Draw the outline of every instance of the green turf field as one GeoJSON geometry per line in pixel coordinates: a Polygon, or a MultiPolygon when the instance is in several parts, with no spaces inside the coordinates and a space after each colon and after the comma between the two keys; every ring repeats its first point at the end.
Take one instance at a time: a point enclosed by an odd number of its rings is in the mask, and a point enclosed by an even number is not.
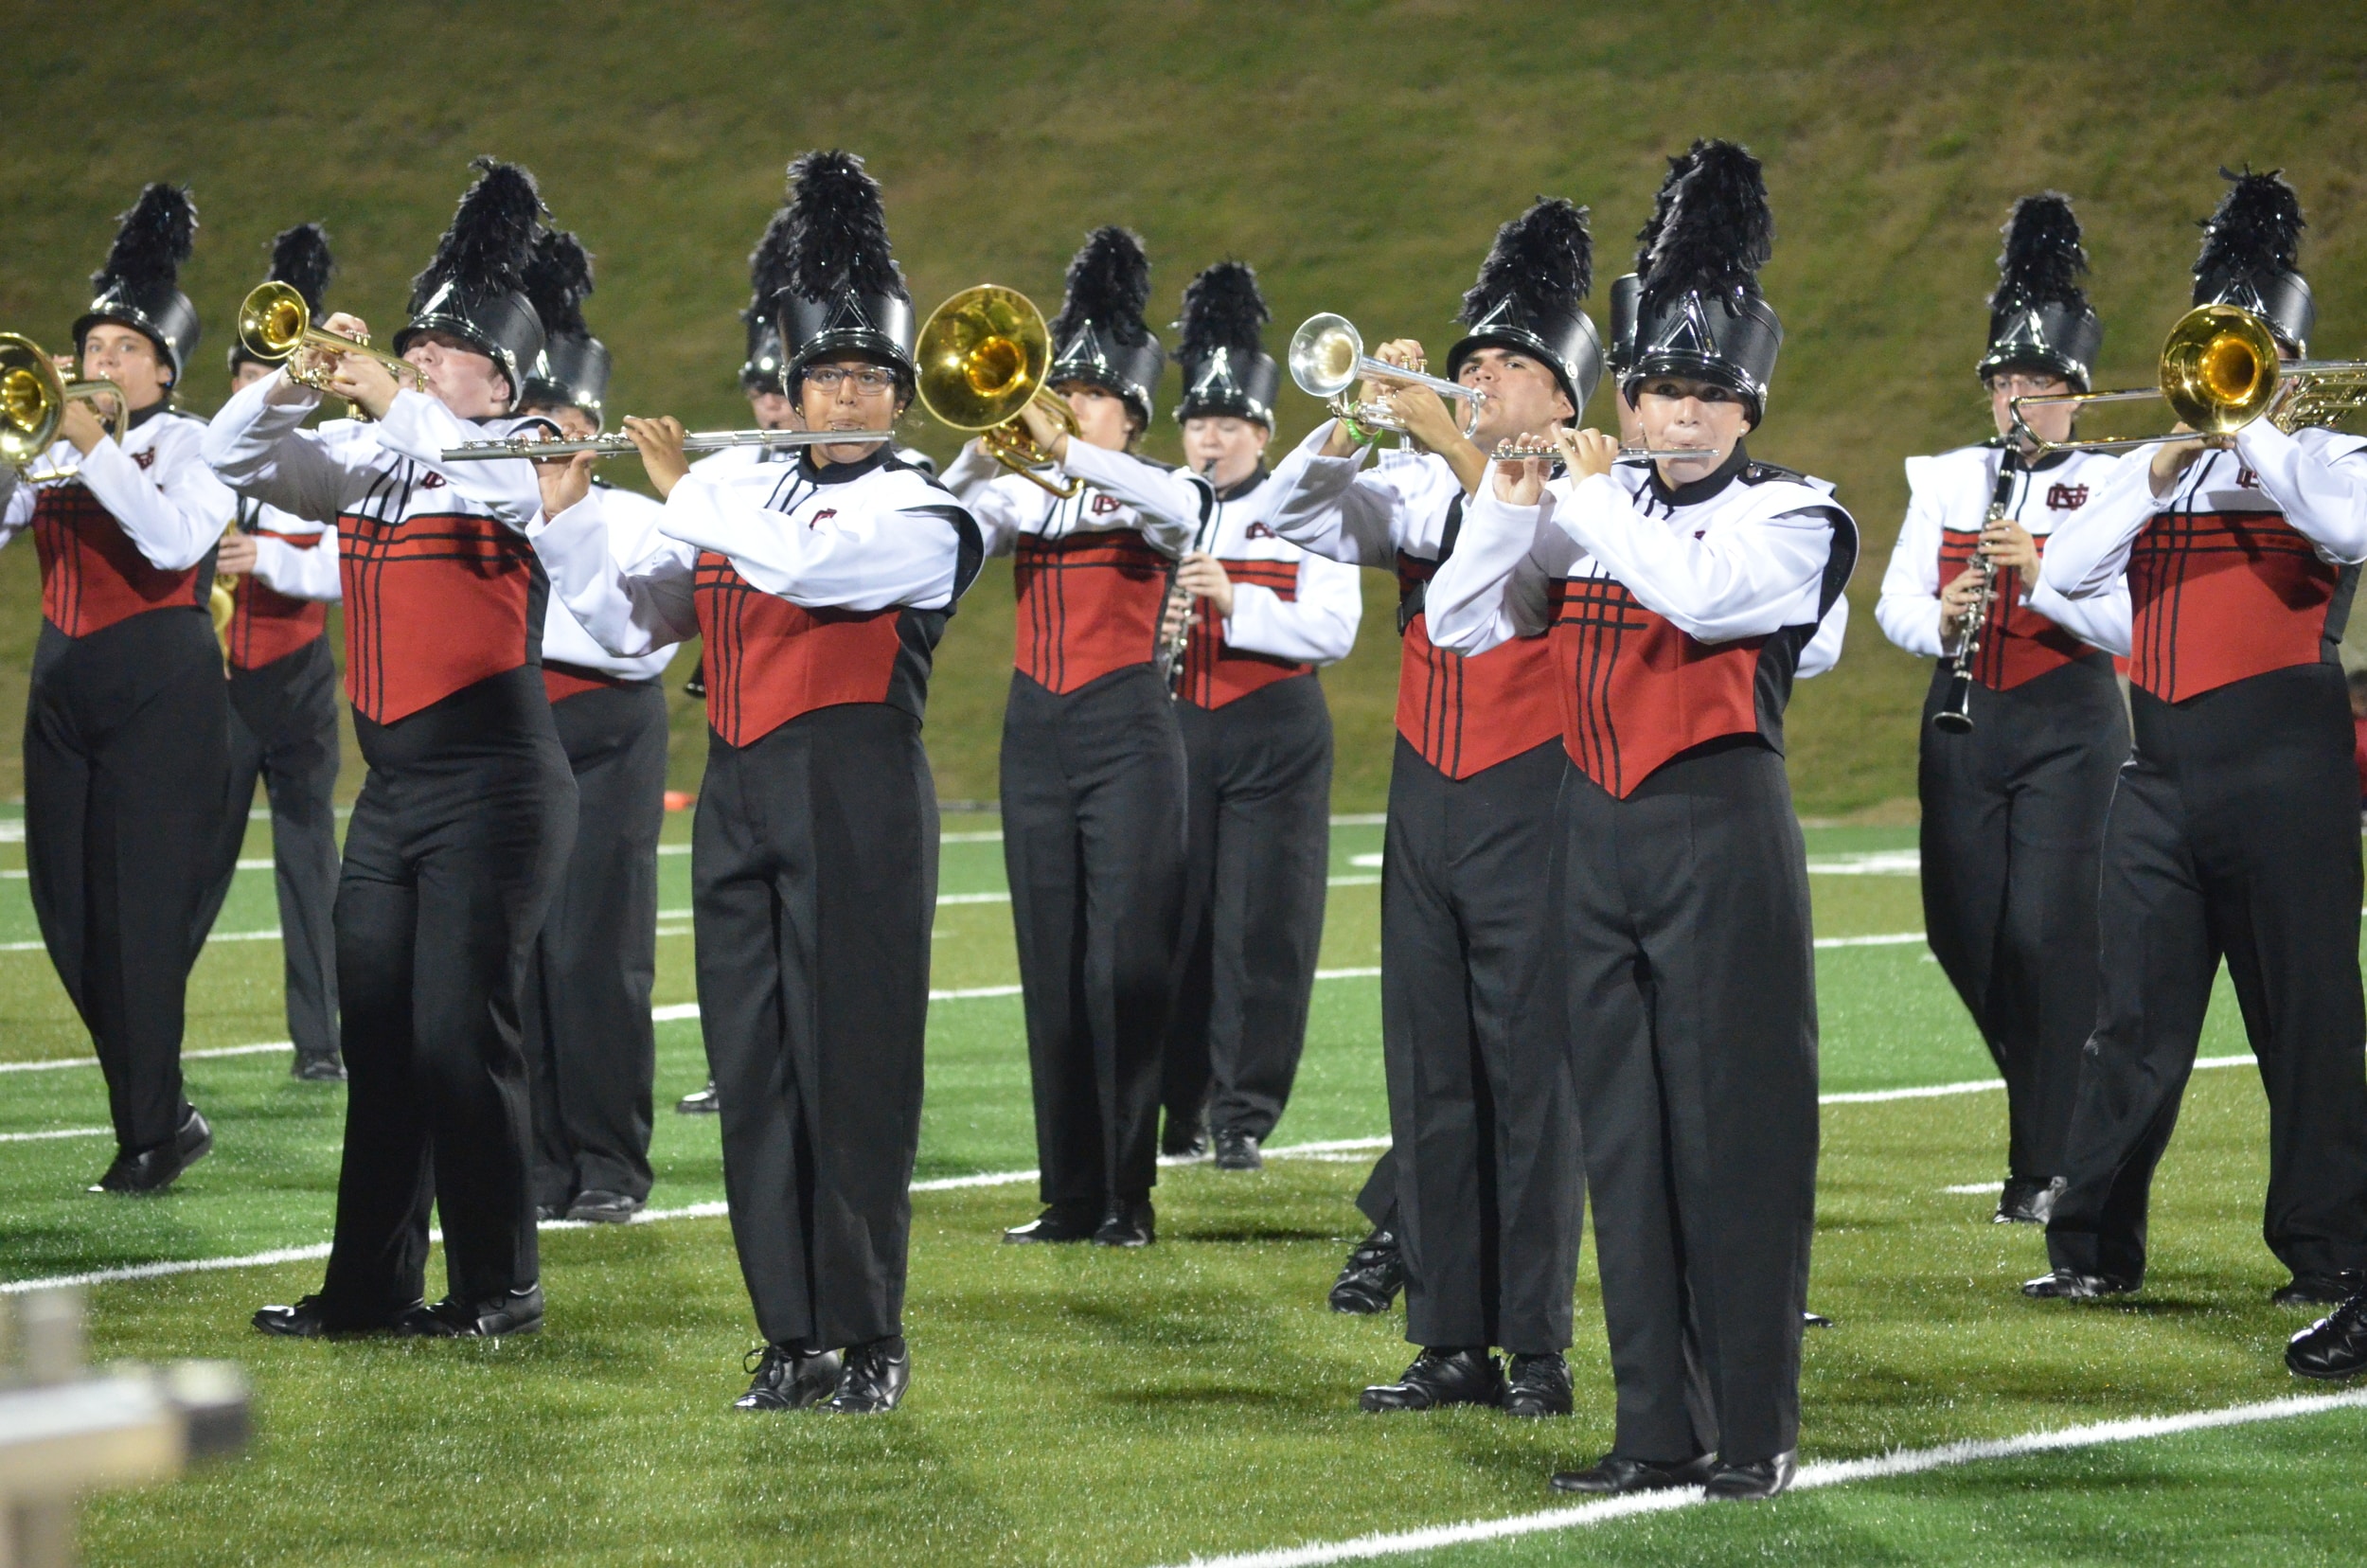
{"type": "MultiPolygon", "coordinates": [[[[1023,1181],[919,1193],[908,1324],[917,1381],[903,1411],[878,1423],[731,1413],[752,1331],[722,1220],[545,1231],[546,1332],[500,1344],[266,1344],[244,1326],[249,1310],[312,1287],[316,1258],[90,1286],[96,1355],[232,1357],[254,1379],[260,1437],[251,1455],[179,1487],[90,1506],[84,1534],[93,1562],[1047,1562],[1150,1564],[1541,1510],[1546,1471],[1608,1446],[1611,1396],[1588,1261],[1580,1285],[1574,1418],[1524,1425],[1482,1413],[1381,1419],[1356,1412],[1355,1391],[1403,1363],[1402,1320],[1336,1317],[1321,1296],[1360,1222],[1349,1204],[1370,1152],[1339,1149],[1276,1159],[1258,1176],[1170,1168],[1159,1187],[1161,1244],[1142,1255],[997,1246],[997,1231],[1033,1211],[1023,1181]]],[[[2295,1392],[2276,1351],[2303,1318],[2265,1305],[2282,1275],[2256,1239],[2266,1135],[2256,1080],[2243,1066],[2198,1073],[2161,1183],[2154,1274],[2136,1302],[2092,1310],[2035,1308],[2012,1288],[2043,1265],[2038,1238],[1985,1220],[2002,1164],[2002,1097],[1992,1092],[1829,1105],[1812,1303],[1839,1322],[1808,1341],[1803,1458],[1821,1461],[2274,1399],[2295,1392]]],[[[1850,1562],[2350,1560],[2367,1485],[2367,1412],[2354,1410],[1803,1492],[1769,1510],[1700,1509],[1434,1554],[1451,1563],[1830,1558],[1850,1562]]],[[[12,947],[1,958],[0,1277],[18,1279],[317,1245],[327,1238],[343,1090],[291,1082],[283,1051],[195,1059],[191,1094],[217,1122],[220,1148],[165,1200],[132,1203],[80,1193],[109,1154],[106,1137],[19,1138],[106,1122],[95,1069],[15,1065],[75,1057],[80,1042],[43,954],[12,947]]],[[[1919,941],[1840,944],[1918,930],[1915,879],[1861,869],[1912,846],[1909,831],[1812,830],[1828,1096],[1985,1079],[1987,1062],[1919,941]]],[[[1374,1139],[1385,1132],[1376,1043],[1376,826],[1336,827],[1331,924],[1305,1071],[1276,1147],[1374,1139]]],[[[1020,1011],[1010,996],[944,996],[933,1009],[923,1183],[1032,1167],[1020,1011]]],[[[1015,980],[1006,912],[992,818],[948,818],[943,906],[935,982],[941,992],[993,991],[1015,980]]],[[[276,1039],[276,943],[219,939],[199,971],[194,1051],[276,1039]]],[[[654,1209],[676,1211],[721,1199],[714,1122],[660,1114],[654,1209]]],[[[667,1099],[702,1079],[695,1021],[661,1026],[659,1093],[667,1099]]],[[[270,930],[269,876],[244,873],[219,932],[270,930]]],[[[659,1004],[689,1000],[687,937],[662,940],[659,1004]]],[[[21,879],[0,878],[0,941],[30,936],[21,879]]],[[[2206,1056],[2241,1052],[2232,1003],[2215,1012],[2206,1056]]],[[[665,908],[686,905],[686,856],[665,857],[665,908]]]]}

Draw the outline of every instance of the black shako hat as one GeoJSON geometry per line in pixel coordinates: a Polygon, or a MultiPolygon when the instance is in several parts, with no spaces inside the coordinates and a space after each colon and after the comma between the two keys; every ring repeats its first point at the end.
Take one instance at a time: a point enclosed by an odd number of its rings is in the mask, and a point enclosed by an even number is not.
{"type": "MultiPolygon", "coordinates": [[[[271,259],[264,281],[284,283],[296,290],[314,323],[320,322],[326,313],[325,294],[335,269],[326,229],[317,223],[307,223],[280,231],[269,245],[271,259]]],[[[248,351],[242,342],[234,340],[227,351],[227,368],[234,374],[243,363],[275,365],[279,362],[259,360],[248,351]]]]}
{"type": "Polygon", "coordinates": [[[2194,271],[2194,304],[2222,303],[2237,306],[2264,317],[2283,344],[2304,354],[2314,324],[2314,303],[2309,287],[2297,267],[2300,236],[2305,223],[2297,194],[2278,169],[2263,174],[2219,170],[2233,184],[2211,217],[2202,222],[2205,236],[2194,271]]]}
{"type": "Polygon", "coordinates": [[[1554,371],[1575,413],[1582,410],[1601,379],[1604,358],[1600,335],[1582,307],[1592,285],[1592,244],[1587,210],[1562,199],[1539,196],[1526,213],[1501,225],[1472,288],[1465,294],[1459,318],[1469,330],[1450,347],[1445,363],[1447,379],[1453,380],[1466,360],[1481,347],[1501,347],[1538,356],[1554,371]]]}
{"type": "Polygon", "coordinates": [[[545,330],[525,292],[525,274],[545,210],[533,176],[522,167],[481,156],[470,164],[479,177],[464,194],[427,267],[414,278],[408,323],[392,337],[391,349],[400,356],[416,336],[431,330],[452,333],[490,357],[510,382],[513,405],[523,395],[526,374],[544,348],[545,330]]]}
{"type": "Polygon", "coordinates": [[[778,391],[783,389],[786,356],[774,307],[775,299],[789,287],[792,276],[789,246],[792,224],[790,207],[785,204],[774,213],[749,258],[751,295],[748,306],[740,313],[746,335],[746,352],[739,376],[743,392],[778,391]]]}
{"type": "Polygon", "coordinates": [[[150,338],[170,364],[177,388],[187,356],[199,342],[200,327],[193,305],[178,288],[178,270],[190,255],[199,220],[187,188],[159,182],[145,187],[133,207],[119,216],[119,228],[104,265],[90,276],[94,296],[85,313],[74,323],[73,337],[78,357],[89,330],[105,321],[132,327],[150,338]]]}
{"type": "Polygon", "coordinates": [[[1976,370],[1984,380],[2012,365],[2035,366],[2061,376],[2082,392],[2090,388],[2091,368],[2101,346],[2103,328],[2077,279],[2089,269],[2079,224],[2067,195],[2048,190],[2020,198],[2002,230],[2005,244],[1998,259],[1999,284],[1989,299],[1989,345],[1976,370]]]}
{"type": "Polygon", "coordinates": [[[1112,224],[1093,230],[1067,268],[1063,307],[1049,328],[1055,354],[1044,380],[1048,386],[1078,382],[1099,387],[1126,401],[1145,425],[1166,361],[1163,347],[1142,319],[1149,295],[1149,263],[1138,236],[1112,224]]]}
{"type": "Polygon", "coordinates": [[[1237,260],[1223,260],[1204,269],[1184,290],[1178,355],[1186,385],[1174,416],[1179,422],[1197,417],[1237,417],[1273,428],[1272,405],[1280,383],[1281,366],[1263,348],[1261,327],[1272,318],[1251,266],[1237,260]]]}
{"type": "Polygon", "coordinates": [[[562,404],[583,409],[604,426],[604,402],[612,367],[610,349],[589,332],[582,314],[582,301],[595,291],[591,258],[574,232],[545,229],[539,237],[525,272],[526,294],[546,332],[544,347],[528,370],[522,403],[562,404]]]}
{"type": "MultiPolygon", "coordinates": [[[[793,387],[807,365],[825,354],[860,353],[892,366],[908,385],[915,371],[910,353],[915,335],[913,304],[887,234],[880,186],[855,153],[831,150],[808,152],[790,165],[791,198],[774,226],[787,225],[778,249],[780,279],[772,300],[785,354],[781,382],[785,390],[793,387]]],[[[752,274],[774,240],[770,229],[752,262],[752,274]]],[[[757,277],[759,290],[772,279],[757,277]]]]}
{"type": "Polygon", "coordinates": [[[1638,301],[1635,359],[1624,374],[1630,401],[1644,378],[1664,373],[1725,385],[1745,400],[1753,426],[1763,419],[1768,389],[1783,335],[1775,312],[1758,292],[1757,273],[1771,254],[1772,222],[1759,161],[1738,145],[1718,139],[1696,143],[1691,166],[1677,183],[1668,212],[1644,270],[1638,301]]]}
{"type": "Polygon", "coordinates": [[[1622,379],[1634,361],[1637,301],[1642,291],[1642,274],[1648,265],[1649,256],[1665,223],[1677,185],[1692,166],[1696,151],[1688,150],[1685,153],[1670,156],[1665,173],[1656,194],[1653,210],[1637,235],[1634,270],[1613,280],[1608,292],[1611,330],[1606,351],[1607,366],[1614,378],[1622,379]]]}

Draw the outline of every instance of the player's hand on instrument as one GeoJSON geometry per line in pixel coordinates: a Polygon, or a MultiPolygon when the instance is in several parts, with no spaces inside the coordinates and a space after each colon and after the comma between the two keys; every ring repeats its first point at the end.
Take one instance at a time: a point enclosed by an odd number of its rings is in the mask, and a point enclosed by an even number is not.
{"type": "Polygon", "coordinates": [[[1967,567],[1943,588],[1940,596],[1941,615],[1941,636],[1943,644],[1950,646],[1960,640],[1967,622],[1980,595],[1982,575],[1977,567],[1967,567]]]}
{"type": "Polygon", "coordinates": [[[1380,401],[1387,406],[1408,434],[1425,452],[1443,453],[1466,438],[1441,395],[1428,387],[1410,383],[1392,383],[1383,387],[1380,401]]]}
{"type": "Polygon", "coordinates": [[[1548,444],[1543,437],[1525,436],[1501,444],[1491,462],[1492,493],[1500,500],[1518,507],[1535,506],[1540,498],[1553,459],[1535,451],[1548,444]]]}
{"type": "Polygon", "coordinates": [[[624,434],[632,440],[641,456],[645,470],[661,497],[669,496],[674,487],[687,474],[689,467],[684,449],[685,426],[671,416],[650,419],[628,415],[624,421],[624,434]]]}
{"type": "Polygon", "coordinates": [[[1068,432],[1062,422],[1040,401],[1032,401],[1021,408],[1018,418],[1031,439],[1056,462],[1063,461],[1067,454],[1068,432]]]}
{"type": "Polygon", "coordinates": [[[2172,435],[2188,438],[2169,440],[2155,446],[2151,456],[2149,476],[2153,492],[2157,497],[2167,494],[2210,442],[2193,433],[2190,426],[2181,421],[2173,427],[2172,435]]]}
{"type": "Polygon", "coordinates": [[[252,572],[257,562],[258,552],[255,537],[241,530],[234,528],[225,533],[218,546],[215,568],[218,577],[243,576],[252,572]]]}
{"type": "Polygon", "coordinates": [[[1177,581],[1193,598],[1206,599],[1220,617],[1229,617],[1233,611],[1236,597],[1233,583],[1222,566],[1215,558],[1204,552],[1195,550],[1185,555],[1178,567],[1177,581]]]}
{"type": "MultiPolygon", "coordinates": [[[[1385,341],[1369,357],[1386,364],[1415,371],[1426,368],[1426,353],[1419,342],[1409,337],[1385,341]]],[[[1370,402],[1382,401],[1389,392],[1403,384],[1397,382],[1376,379],[1369,376],[1360,384],[1359,401],[1370,402]]]]}
{"type": "Polygon", "coordinates": [[[1615,437],[1591,428],[1557,433],[1557,443],[1562,447],[1564,463],[1574,482],[1612,472],[1619,456],[1620,443],[1615,437]]]}
{"type": "Polygon", "coordinates": [[[535,467],[544,515],[554,518],[583,500],[589,493],[593,470],[600,457],[596,453],[579,453],[567,457],[537,461],[535,467]]]}
{"type": "Polygon", "coordinates": [[[90,401],[78,398],[67,401],[61,413],[57,436],[74,446],[80,454],[87,455],[98,445],[107,439],[106,426],[90,401]]]}
{"type": "Polygon", "coordinates": [[[2039,565],[2039,553],[2033,536],[2012,518],[2002,518],[1986,526],[1980,541],[1980,552],[1992,560],[2000,569],[2011,568],[2020,571],[2026,583],[2037,575],[2039,565]]]}

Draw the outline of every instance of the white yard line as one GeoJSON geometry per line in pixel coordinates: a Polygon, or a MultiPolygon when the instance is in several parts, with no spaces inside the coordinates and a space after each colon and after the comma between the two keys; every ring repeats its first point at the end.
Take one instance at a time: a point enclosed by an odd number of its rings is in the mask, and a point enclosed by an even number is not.
{"type": "Polygon", "coordinates": [[[0,1143],[30,1142],[113,1135],[112,1128],[95,1128],[61,1129],[41,1131],[0,1133],[0,1143]]]}
{"type": "MultiPolygon", "coordinates": [[[[1977,1462],[2125,1443],[2367,1407],[2367,1388],[2035,1432],[2010,1438],[1964,1441],[1858,1459],[1814,1461],[1798,1470],[1795,1491],[1909,1476],[1977,1462]]],[[[1623,1518],[1691,1508],[1708,1501],[1700,1488],[1637,1494],[1505,1517],[1364,1536],[1353,1540],[1190,1559],[1191,1568],[1316,1568],[1320,1565],[1371,1559],[1595,1525],[1623,1518]]]]}

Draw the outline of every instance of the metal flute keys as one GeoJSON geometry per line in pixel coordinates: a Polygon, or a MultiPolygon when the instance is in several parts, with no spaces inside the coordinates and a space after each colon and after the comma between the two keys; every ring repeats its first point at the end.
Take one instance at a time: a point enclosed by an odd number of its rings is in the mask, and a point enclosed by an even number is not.
{"type": "MultiPolygon", "coordinates": [[[[515,458],[542,460],[593,452],[604,455],[631,455],[637,450],[629,436],[612,435],[575,440],[546,440],[522,436],[444,449],[439,456],[444,463],[515,458]]],[[[883,443],[893,438],[892,430],[818,431],[739,430],[695,433],[685,436],[682,448],[686,452],[703,452],[740,447],[792,449],[822,445],[855,445],[883,443]]]]}
{"type": "MultiPolygon", "coordinates": [[[[1617,456],[1620,461],[1684,461],[1717,456],[1717,453],[1711,449],[1690,448],[1655,449],[1638,446],[1618,448],[1617,456]]],[[[1507,461],[1535,457],[1560,458],[1565,454],[1557,444],[1540,444],[1525,437],[1504,437],[1492,453],[1493,459],[1507,461]]]]}
{"type": "MultiPolygon", "coordinates": [[[[1969,711],[1969,694],[1973,680],[1973,664],[1980,650],[1982,634],[1994,603],[1999,572],[1995,559],[1976,543],[1975,566],[1981,575],[1974,600],[1968,611],[1955,649],[1951,653],[1953,671],[1948,699],[1931,719],[1935,728],[1950,734],[1971,733],[1975,724],[1969,711]]],[[[2005,518],[2010,508],[2015,481],[2020,470],[2019,447],[2009,445],[2002,451],[1998,479],[1984,521],[1983,538],[1990,526],[2005,518]]]]}

